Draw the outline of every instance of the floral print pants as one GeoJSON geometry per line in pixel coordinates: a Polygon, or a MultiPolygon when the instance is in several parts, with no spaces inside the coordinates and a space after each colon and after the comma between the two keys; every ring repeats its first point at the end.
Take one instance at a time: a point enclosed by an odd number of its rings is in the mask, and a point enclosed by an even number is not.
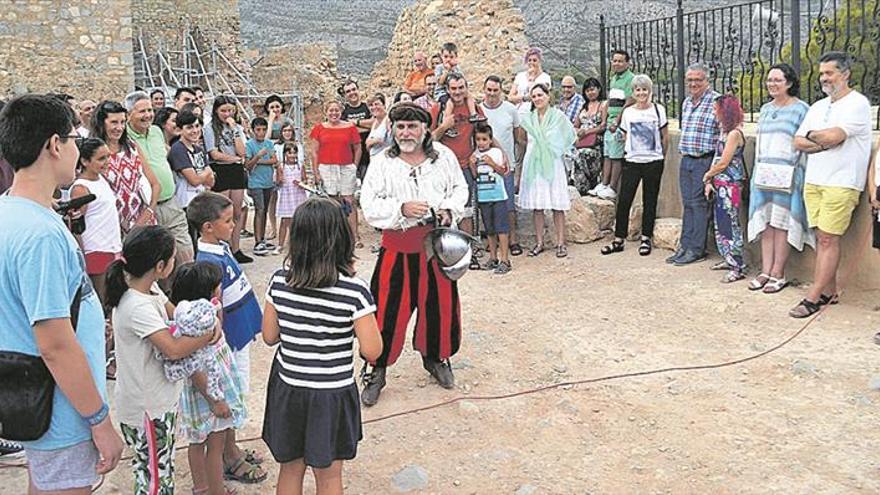
{"type": "Polygon", "coordinates": [[[715,192],[714,214],[715,234],[717,249],[732,271],[743,273],[746,268],[743,256],[744,245],[743,240],[743,231],[740,221],[740,210],[742,206],[742,182],[728,179],[719,175],[713,181],[715,192]]]}

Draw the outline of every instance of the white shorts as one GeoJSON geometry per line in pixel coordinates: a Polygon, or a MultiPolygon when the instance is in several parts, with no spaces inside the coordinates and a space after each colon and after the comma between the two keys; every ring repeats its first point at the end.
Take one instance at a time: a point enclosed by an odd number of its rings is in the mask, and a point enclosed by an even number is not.
{"type": "Polygon", "coordinates": [[[353,196],[356,188],[356,174],[357,168],[355,164],[343,165],[337,165],[319,164],[319,171],[324,188],[328,195],[333,196],[353,196]]]}
{"type": "Polygon", "coordinates": [[[237,351],[232,351],[232,356],[236,364],[241,385],[241,389],[242,395],[247,395],[250,390],[250,342],[245,347],[237,351]]]}

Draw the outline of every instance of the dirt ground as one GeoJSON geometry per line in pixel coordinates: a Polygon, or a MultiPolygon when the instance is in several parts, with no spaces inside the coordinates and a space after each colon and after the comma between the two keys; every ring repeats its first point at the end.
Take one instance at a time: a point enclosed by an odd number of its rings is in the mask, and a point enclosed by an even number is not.
{"type": "MultiPolygon", "coordinates": [[[[453,359],[458,388],[448,391],[435,384],[422,369],[418,354],[408,348],[390,374],[379,404],[362,412],[365,421],[462,396],[466,400],[442,408],[367,424],[357,459],[345,464],[345,492],[355,494],[398,493],[408,486],[420,486],[409,493],[440,494],[645,494],[747,493],[826,494],[880,492],[878,395],[868,385],[878,373],[878,347],[871,341],[880,320],[874,292],[846,293],[841,304],[831,307],[796,340],[768,356],[741,365],[712,370],[663,374],[566,387],[503,400],[479,401],[477,396],[523,391],[544,385],[671,366],[717,363],[754,354],[776,345],[805,324],[787,316],[788,309],[804,296],[804,287],[789,288],[773,296],[747,291],[745,282],[720,285],[721,272],[709,272],[710,261],[682,268],[663,264],[667,252],[659,250],[646,259],[638,256],[632,243],[620,255],[600,256],[600,243],[571,246],[569,258],[559,261],[550,251],[537,258],[515,257],[513,273],[500,277],[483,272],[468,273],[461,282],[464,329],[462,349],[453,359]],[[412,465],[423,477],[413,480],[397,474],[412,465]]],[[[269,454],[259,437],[266,379],[273,350],[258,342],[254,347],[250,421],[241,436],[248,446],[269,454]]],[[[263,294],[267,277],[281,263],[281,257],[266,257],[245,268],[258,294],[263,294]]],[[[27,489],[24,469],[0,469],[0,494],[22,494],[27,489]]],[[[130,493],[131,474],[122,463],[96,493],[130,493]]],[[[273,493],[277,470],[270,459],[266,464],[271,476],[262,485],[234,485],[240,494],[273,493]]],[[[191,486],[185,451],[179,450],[176,460],[178,493],[188,493],[191,486]]],[[[367,249],[359,250],[358,274],[368,279],[375,258],[367,249]]]]}

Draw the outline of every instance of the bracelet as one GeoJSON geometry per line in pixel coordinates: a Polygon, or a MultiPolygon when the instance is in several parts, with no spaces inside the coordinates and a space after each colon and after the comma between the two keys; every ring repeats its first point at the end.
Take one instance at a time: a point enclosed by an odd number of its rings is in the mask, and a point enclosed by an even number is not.
{"type": "Polygon", "coordinates": [[[108,417],[109,413],[109,407],[105,401],[99,410],[95,413],[89,416],[82,417],[89,425],[91,427],[97,426],[101,423],[108,417]]]}

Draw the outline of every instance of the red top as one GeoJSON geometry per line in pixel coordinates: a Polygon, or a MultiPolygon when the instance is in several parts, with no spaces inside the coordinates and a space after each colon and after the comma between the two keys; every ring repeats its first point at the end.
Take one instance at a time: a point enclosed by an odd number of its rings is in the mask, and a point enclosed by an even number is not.
{"type": "MultiPolygon", "coordinates": [[[[461,106],[455,106],[453,112],[455,124],[454,127],[458,132],[457,137],[442,136],[440,142],[450,148],[456,156],[459,162],[461,169],[467,167],[469,159],[475,150],[472,137],[474,126],[469,120],[470,118],[467,105],[463,103],[461,106]]],[[[432,128],[436,129],[439,125],[438,117],[440,109],[440,104],[434,104],[430,111],[432,119],[432,128]]],[[[481,108],[477,105],[477,112],[480,116],[484,114],[481,108]]]]}
{"type": "Polygon", "coordinates": [[[354,164],[354,157],[351,145],[360,143],[361,139],[356,126],[352,125],[335,128],[326,127],[321,123],[314,126],[309,137],[318,143],[318,164],[326,164],[345,165],[354,164]]]}

